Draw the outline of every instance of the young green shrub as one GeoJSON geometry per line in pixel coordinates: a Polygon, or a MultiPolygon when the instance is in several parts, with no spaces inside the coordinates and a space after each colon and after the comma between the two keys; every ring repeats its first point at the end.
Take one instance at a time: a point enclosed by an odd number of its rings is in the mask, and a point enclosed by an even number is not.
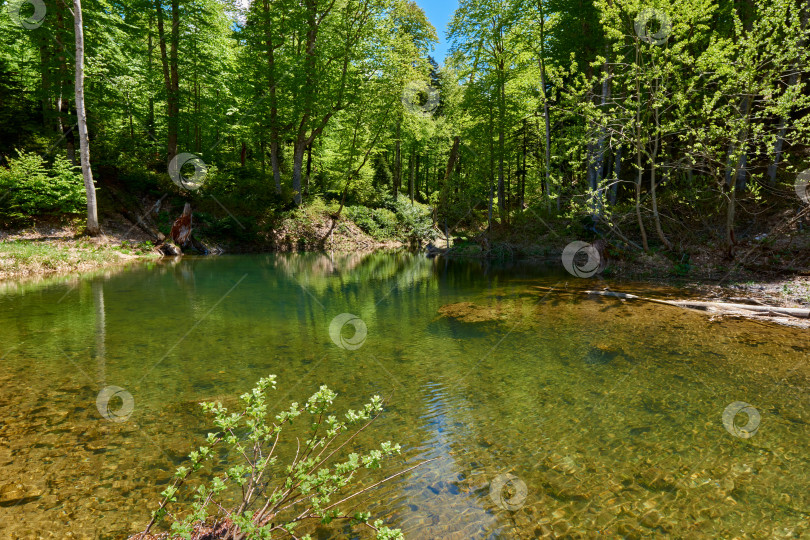
{"type": "Polygon", "coordinates": [[[386,528],[381,520],[370,523],[370,513],[360,511],[350,515],[340,509],[344,503],[382,483],[416,468],[411,467],[365,488],[351,487],[356,473],[359,469],[377,469],[384,458],[401,452],[399,445],[384,441],[378,449],[341,456],[340,452],[382,412],[382,399],[376,395],[359,411],[349,410],[342,419],[328,413],[337,395],[324,385],[303,404],[293,402],[288,409],[272,416],[267,403],[268,390],[276,388],[276,375],[259,380],[255,388],[241,396],[243,410],[231,413],[219,403],[202,403],[203,410],[212,416],[217,431],[208,434],[205,444],[189,454],[189,463],[178,467],[172,483],[161,493],[164,497],[142,536],[146,536],[155,523],[167,517],[171,520],[172,538],[191,538],[195,526],[215,520],[221,538],[300,538],[293,530],[303,522],[316,520],[327,524],[336,520],[373,529],[378,539],[395,540],[404,538],[399,530],[386,528]],[[277,455],[282,436],[295,420],[308,427],[309,435],[294,452],[294,459],[285,465],[279,462],[277,455]],[[224,446],[227,450],[224,474],[210,474],[210,481],[199,483],[195,488],[189,485],[191,476],[217,464],[215,457],[222,454],[224,446]],[[178,502],[182,491],[191,495],[191,501],[183,513],[171,514],[167,507],[178,502]],[[227,495],[238,492],[235,507],[228,509],[227,495]]]}
{"type": "Polygon", "coordinates": [[[400,225],[400,229],[405,237],[415,240],[425,240],[429,241],[435,239],[437,235],[433,227],[432,211],[430,207],[416,202],[413,204],[404,198],[400,197],[394,204],[397,217],[400,225]]]}
{"type": "Polygon", "coordinates": [[[68,160],[60,156],[56,157],[50,169],[42,157],[35,153],[25,153],[18,151],[18,156],[9,160],[9,167],[0,167],[0,197],[3,201],[0,205],[0,220],[8,224],[17,224],[29,222],[33,216],[82,213],[85,209],[86,197],[82,176],[68,160]]]}
{"type": "Polygon", "coordinates": [[[344,209],[346,217],[353,221],[359,228],[374,238],[378,238],[380,235],[379,227],[377,223],[374,219],[372,210],[364,206],[349,206],[344,209]]]}
{"type": "Polygon", "coordinates": [[[378,227],[380,239],[385,239],[393,237],[396,235],[397,223],[397,218],[394,212],[385,208],[377,208],[372,210],[372,216],[378,227]]]}

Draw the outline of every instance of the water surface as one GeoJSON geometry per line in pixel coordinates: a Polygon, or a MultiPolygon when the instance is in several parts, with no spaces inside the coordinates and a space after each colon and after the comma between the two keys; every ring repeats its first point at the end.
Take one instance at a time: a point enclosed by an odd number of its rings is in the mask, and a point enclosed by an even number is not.
{"type": "MultiPolygon", "coordinates": [[[[122,538],[144,526],[174,468],[209,429],[196,403],[203,400],[231,400],[267,373],[279,375],[278,409],[303,400],[324,382],[339,393],[337,408],[357,407],[373,394],[385,395],[390,404],[363,445],[390,439],[403,445],[403,453],[383,473],[429,458],[440,458],[380,488],[363,504],[411,538],[665,537],[700,538],[801,538],[810,536],[810,408],[808,390],[808,332],[751,321],[723,319],[661,305],[588,298],[577,290],[604,287],[606,282],[573,280],[553,269],[438,261],[403,253],[238,256],[168,262],[75,280],[5,288],[0,297],[0,531],[2,538],[122,538]],[[101,389],[113,385],[132,395],[132,414],[123,422],[112,422],[101,416],[95,402],[101,389]],[[355,351],[339,347],[329,335],[330,322],[347,312],[364,322],[368,334],[355,351]],[[745,413],[724,427],[723,412],[733,402],[749,403],[761,417],[754,435],[744,439],[745,413]]],[[[316,538],[352,537],[346,530],[318,529],[316,538]]],[[[350,324],[336,341],[353,344],[350,324]]],[[[633,289],[636,293],[666,295],[667,291],[633,289]]]]}

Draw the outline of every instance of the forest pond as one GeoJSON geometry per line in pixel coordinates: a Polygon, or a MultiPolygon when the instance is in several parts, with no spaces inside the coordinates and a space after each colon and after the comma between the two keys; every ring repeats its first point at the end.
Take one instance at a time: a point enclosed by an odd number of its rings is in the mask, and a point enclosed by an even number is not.
{"type": "MultiPolygon", "coordinates": [[[[367,483],[428,458],[438,458],[372,492],[360,505],[414,539],[566,537],[807,538],[810,533],[810,337],[806,331],[734,318],[719,319],[673,307],[586,296],[582,290],[608,286],[607,281],[569,279],[560,269],[427,259],[417,254],[380,253],[231,256],[166,261],[88,277],[35,284],[0,284],[0,538],[122,538],[143,528],[175,468],[211,429],[197,402],[217,399],[228,405],[264,375],[278,375],[277,410],[307,398],[322,383],[338,392],[337,411],[359,406],[375,393],[387,398],[386,411],[359,441],[362,446],[390,439],[402,445],[403,453],[360,482],[367,483]],[[105,419],[96,405],[100,390],[120,386],[132,400],[122,399],[119,422],[105,419]],[[351,314],[363,324],[344,324],[330,334],[330,326],[341,314],[351,314]]],[[[355,538],[350,529],[317,527],[312,538],[355,538]]],[[[662,298],[673,291],[611,284],[613,289],[662,298]]]]}

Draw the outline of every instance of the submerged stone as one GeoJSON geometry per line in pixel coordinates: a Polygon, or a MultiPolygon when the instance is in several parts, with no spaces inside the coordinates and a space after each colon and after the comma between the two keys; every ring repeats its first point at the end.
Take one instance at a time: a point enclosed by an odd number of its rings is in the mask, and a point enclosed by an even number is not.
{"type": "Polygon", "coordinates": [[[461,322],[468,323],[499,322],[505,320],[507,316],[502,307],[498,305],[492,306],[486,306],[474,304],[470,302],[458,302],[460,303],[447,304],[437,309],[440,316],[457,320],[461,322]]]}
{"type": "Polygon", "coordinates": [[[600,344],[590,348],[584,358],[584,362],[589,365],[603,365],[610,364],[620,356],[621,352],[606,345],[600,344]]]}

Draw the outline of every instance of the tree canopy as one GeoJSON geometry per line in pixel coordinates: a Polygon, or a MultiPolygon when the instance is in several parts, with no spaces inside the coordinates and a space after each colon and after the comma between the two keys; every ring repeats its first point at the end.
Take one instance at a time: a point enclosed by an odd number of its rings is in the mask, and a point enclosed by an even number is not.
{"type": "MultiPolygon", "coordinates": [[[[191,197],[231,193],[233,200],[253,201],[253,214],[305,205],[317,198],[376,207],[399,197],[431,206],[437,229],[506,227],[528,216],[579,216],[606,230],[626,230],[625,238],[645,250],[652,244],[673,250],[683,229],[680,213],[699,208],[724,220],[723,240],[733,246],[740,213],[751,215],[775,197],[787,198],[807,144],[807,4],[793,0],[658,0],[654,2],[599,0],[461,0],[447,30],[452,52],[441,67],[430,55],[438,34],[418,4],[409,0],[135,0],[128,2],[93,0],[84,3],[85,104],[97,190],[114,181],[134,191],[201,165],[205,178],[197,192],[178,182],[175,194],[191,197]]],[[[0,165],[7,165],[21,151],[35,152],[52,162],[58,155],[78,164],[77,107],[72,84],[75,64],[72,4],[59,0],[7,0],[0,27],[0,165]]]]}

